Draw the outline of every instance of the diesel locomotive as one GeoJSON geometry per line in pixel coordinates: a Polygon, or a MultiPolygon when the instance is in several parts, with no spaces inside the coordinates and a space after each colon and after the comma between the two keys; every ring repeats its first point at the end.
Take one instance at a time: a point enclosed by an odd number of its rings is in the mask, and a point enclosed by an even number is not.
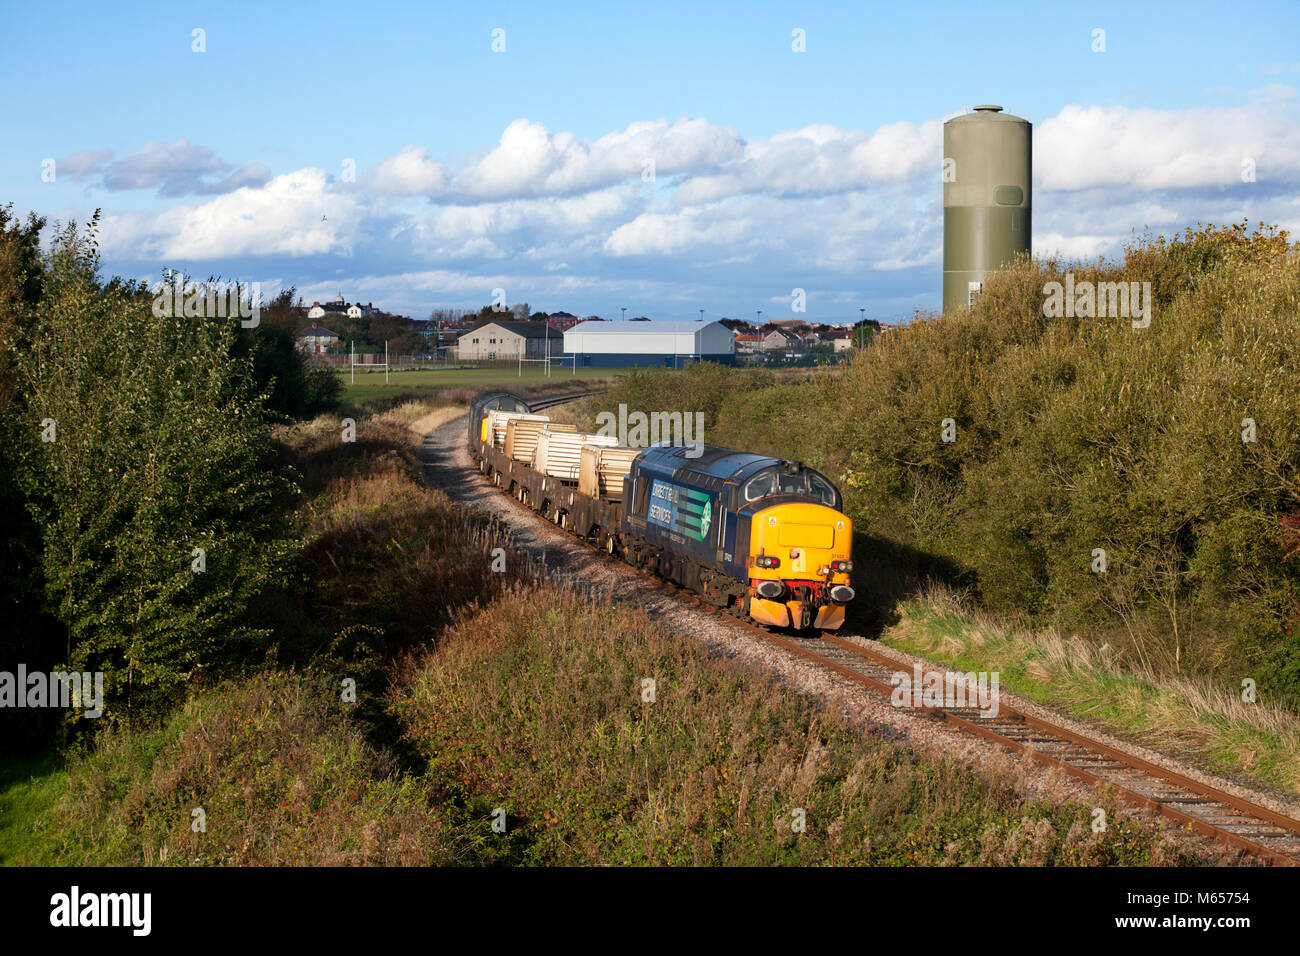
{"type": "MultiPolygon", "coordinates": [[[[852,522],[843,512],[840,493],[825,476],[804,464],[707,445],[660,444],[628,453],[609,480],[593,481],[570,465],[538,461],[515,449],[534,447],[512,436],[508,455],[502,424],[517,418],[516,427],[546,428],[544,417],[531,411],[527,401],[503,391],[481,394],[470,407],[468,447],[480,470],[502,489],[564,529],[632,565],[689,590],[738,617],[776,628],[837,630],[855,593],[850,585],[852,522]]],[[[604,449],[592,446],[589,457],[597,460],[604,449]]],[[[581,436],[568,435],[572,447],[581,436]]]]}

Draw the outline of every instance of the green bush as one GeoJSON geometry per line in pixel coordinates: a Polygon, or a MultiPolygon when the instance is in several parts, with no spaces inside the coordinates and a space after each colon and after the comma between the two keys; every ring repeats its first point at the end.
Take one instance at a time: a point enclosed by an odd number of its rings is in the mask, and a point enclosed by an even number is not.
{"type": "Polygon", "coordinates": [[[47,606],[65,627],[65,663],[80,670],[103,671],[110,718],[167,703],[189,683],[233,660],[261,633],[248,625],[247,609],[255,596],[282,581],[288,547],[279,516],[288,484],[275,475],[267,421],[248,355],[232,356],[238,319],[157,317],[143,287],[99,280],[93,225],[84,237],[71,224],[60,233],[44,264],[44,288],[19,365],[25,420],[17,431],[16,472],[40,534],[39,559],[47,606]]]}
{"type": "Polygon", "coordinates": [[[852,364],[840,385],[848,408],[837,442],[848,482],[862,490],[865,520],[896,511],[911,544],[949,557],[968,570],[984,599],[996,608],[1024,610],[1067,627],[1106,623],[1120,630],[1135,656],[1152,668],[1258,664],[1269,643],[1260,639],[1294,616],[1300,591],[1300,567],[1280,547],[1284,518],[1295,509],[1300,445],[1300,372],[1292,342],[1300,295],[1300,258],[1277,232],[1234,228],[1189,233],[1181,242],[1143,241],[1116,266],[1069,266],[1077,281],[1151,281],[1157,308],[1149,328],[1134,328],[1127,318],[1044,318],[1043,285],[1067,271],[1057,262],[1019,264],[992,277],[977,310],[899,329],[852,364]],[[941,422],[955,419],[957,442],[941,441],[941,422]],[[1094,548],[1106,551],[1106,573],[1093,573],[1094,548]],[[1255,441],[1242,441],[1248,418],[1255,423],[1255,441]]]}

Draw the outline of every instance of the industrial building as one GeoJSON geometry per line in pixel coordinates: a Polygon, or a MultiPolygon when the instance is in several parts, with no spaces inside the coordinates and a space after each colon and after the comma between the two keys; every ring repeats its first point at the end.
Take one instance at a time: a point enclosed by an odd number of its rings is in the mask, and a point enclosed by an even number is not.
{"type": "Polygon", "coordinates": [[[729,365],[736,364],[733,332],[719,322],[689,321],[584,321],[564,332],[564,351],[580,366],[605,367],[681,367],[694,361],[709,361],[729,365]]]}

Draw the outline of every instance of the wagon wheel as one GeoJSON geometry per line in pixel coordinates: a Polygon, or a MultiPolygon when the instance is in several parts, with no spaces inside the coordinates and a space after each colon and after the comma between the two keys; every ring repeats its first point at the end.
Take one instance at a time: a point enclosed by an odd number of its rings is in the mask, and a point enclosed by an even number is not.
{"type": "Polygon", "coordinates": [[[750,617],[751,605],[751,595],[748,592],[738,597],[736,602],[728,609],[736,616],[743,619],[750,617]]]}

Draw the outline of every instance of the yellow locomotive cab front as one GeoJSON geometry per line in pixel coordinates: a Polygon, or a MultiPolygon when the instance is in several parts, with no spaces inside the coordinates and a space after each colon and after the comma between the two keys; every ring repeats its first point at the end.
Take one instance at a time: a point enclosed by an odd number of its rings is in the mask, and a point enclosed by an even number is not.
{"type": "Polygon", "coordinates": [[[751,588],[750,615],[760,623],[781,627],[835,629],[843,624],[846,603],[855,595],[850,585],[852,522],[846,515],[824,505],[806,502],[787,502],[756,512],[751,524],[750,551],[747,562],[751,588]]]}

